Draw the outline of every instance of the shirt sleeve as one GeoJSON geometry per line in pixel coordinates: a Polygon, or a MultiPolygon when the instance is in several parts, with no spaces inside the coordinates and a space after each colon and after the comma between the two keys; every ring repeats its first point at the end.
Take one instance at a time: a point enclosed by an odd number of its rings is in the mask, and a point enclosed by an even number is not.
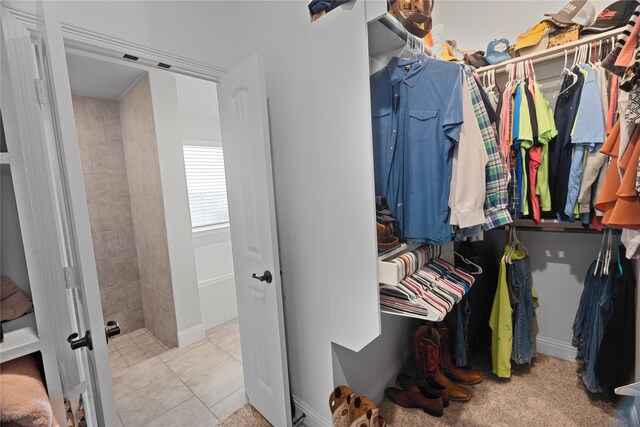
{"type": "Polygon", "coordinates": [[[466,81],[462,84],[462,104],[463,122],[460,127],[459,142],[454,149],[453,164],[453,169],[449,202],[451,210],[451,224],[464,228],[484,224],[485,220],[484,209],[486,175],[485,170],[488,158],[484,145],[483,137],[474,110],[469,90],[466,81]]]}
{"type": "Polygon", "coordinates": [[[442,126],[445,134],[454,144],[458,143],[461,131],[461,126],[464,120],[463,113],[463,89],[462,85],[463,77],[462,68],[458,67],[457,75],[454,86],[451,93],[451,97],[447,106],[446,109],[442,126]]]}

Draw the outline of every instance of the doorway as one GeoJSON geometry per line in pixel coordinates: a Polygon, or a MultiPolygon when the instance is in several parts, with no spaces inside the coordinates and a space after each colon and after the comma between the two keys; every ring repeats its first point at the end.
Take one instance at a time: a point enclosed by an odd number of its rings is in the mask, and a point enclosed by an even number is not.
{"type": "Polygon", "coordinates": [[[118,322],[121,333],[108,342],[108,351],[118,420],[122,426],[176,425],[188,418],[191,425],[213,425],[246,404],[230,236],[216,83],[68,51],[67,60],[76,126],[104,319],[118,322]],[[200,314],[185,328],[184,313],[200,314]],[[173,144],[171,150],[180,156],[167,156],[167,144],[173,144]],[[185,238],[192,243],[185,250],[185,238]]]}

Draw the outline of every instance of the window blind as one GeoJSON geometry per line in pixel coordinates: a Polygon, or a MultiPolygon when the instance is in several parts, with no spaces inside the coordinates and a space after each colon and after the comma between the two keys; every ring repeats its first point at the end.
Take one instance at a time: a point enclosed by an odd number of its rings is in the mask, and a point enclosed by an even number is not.
{"type": "Polygon", "coordinates": [[[223,224],[229,222],[228,207],[223,152],[222,147],[183,145],[184,159],[192,226],[194,228],[223,224]]]}

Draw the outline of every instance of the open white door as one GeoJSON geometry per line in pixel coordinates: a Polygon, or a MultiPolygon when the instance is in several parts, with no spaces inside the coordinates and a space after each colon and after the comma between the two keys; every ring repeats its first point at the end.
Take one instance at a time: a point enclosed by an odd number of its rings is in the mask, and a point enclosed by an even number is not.
{"type": "Polygon", "coordinates": [[[38,210],[35,225],[38,233],[40,250],[46,255],[42,260],[43,275],[47,277],[46,284],[51,315],[55,324],[53,337],[40,338],[54,341],[62,382],[62,389],[65,398],[76,399],[79,395],[83,396],[88,425],[113,426],[117,425],[108,360],[105,331],[85,193],[63,40],[56,2],[38,2],[37,29],[30,32],[2,6],[2,21],[16,107],[21,112],[20,129],[26,169],[30,177],[30,185],[38,197],[33,202],[38,210]]]}
{"type": "Polygon", "coordinates": [[[257,55],[247,60],[227,74],[220,82],[219,101],[232,241],[245,387],[249,402],[274,426],[288,426],[292,424],[279,259],[276,222],[267,105],[266,89],[261,58],[257,55]]]}

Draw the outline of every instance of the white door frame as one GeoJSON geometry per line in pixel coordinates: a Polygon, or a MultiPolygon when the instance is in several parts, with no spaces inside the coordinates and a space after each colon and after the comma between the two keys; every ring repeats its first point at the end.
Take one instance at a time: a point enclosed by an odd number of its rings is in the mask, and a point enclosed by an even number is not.
{"type": "MultiPolygon", "coordinates": [[[[141,68],[160,70],[176,73],[218,83],[223,76],[228,73],[228,69],[155,49],[67,24],[61,22],[61,27],[65,48],[95,58],[119,63],[126,62],[134,66],[141,68]],[[126,61],[122,58],[125,53],[140,58],[136,61],[126,61]],[[172,65],[170,69],[156,66],[159,63],[172,65]]],[[[37,31],[36,15],[3,5],[3,6],[14,18],[23,23],[30,32],[37,31]]],[[[286,333],[281,338],[286,338],[286,333]]]]}

